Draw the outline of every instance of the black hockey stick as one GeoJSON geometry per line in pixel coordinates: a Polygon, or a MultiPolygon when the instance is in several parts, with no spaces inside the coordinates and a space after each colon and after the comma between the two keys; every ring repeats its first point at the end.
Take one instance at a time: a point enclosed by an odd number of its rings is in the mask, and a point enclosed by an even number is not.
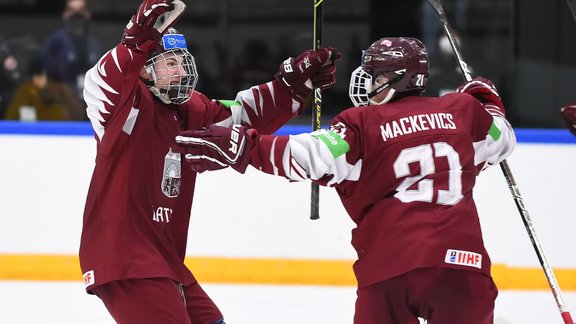
{"type": "Polygon", "coordinates": [[[570,9],[575,20],[576,20],[576,0],[567,0],[567,3],[570,9]]]}
{"type": "MultiPolygon", "coordinates": [[[[500,164],[503,173],[513,197],[516,205],[521,215],[524,224],[541,265],[562,317],[565,324],[574,324],[561,293],[560,288],[556,279],[554,273],[545,256],[536,234],[532,221],[524,204],[523,200],[508,164],[504,159],[500,164]]],[[[433,9],[438,17],[446,33],[466,81],[473,80],[467,65],[462,58],[458,45],[455,41],[454,34],[449,24],[440,0],[426,0],[433,9]]],[[[573,11],[576,7],[572,7],[574,4],[574,0],[567,0],[573,11]]]]}
{"type": "MultiPolygon", "coordinates": [[[[323,4],[324,0],[314,0],[314,21],[313,44],[313,49],[314,51],[320,48],[322,43],[323,12],[323,4]]],[[[322,96],[320,88],[314,87],[313,92],[314,94],[312,116],[312,123],[313,131],[319,130],[321,127],[321,112],[322,96]]],[[[315,220],[319,219],[319,185],[313,182],[311,183],[311,200],[310,219],[315,220]]]]}

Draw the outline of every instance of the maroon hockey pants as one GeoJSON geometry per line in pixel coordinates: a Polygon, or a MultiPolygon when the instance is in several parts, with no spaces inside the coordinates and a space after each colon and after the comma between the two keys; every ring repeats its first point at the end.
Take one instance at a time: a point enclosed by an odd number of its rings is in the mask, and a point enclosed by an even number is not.
{"type": "Polygon", "coordinates": [[[94,292],[101,299],[116,322],[120,324],[156,324],[160,323],[167,324],[212,324],[222,318],[220,311],[198,283],[183,287],[183,293],[179,284],[168,278],[149,278],[147,279],[132,279],[116,281],[94,288],[94,292]],[[185,304],[183,294],[186,300],[185,304]]]}
{"type": "Polygon", "coordinates": [[[428,324],[492,324],[494,305],[497,294],[497,289],[491,278],[485,275],[470,271],[441,268],[420,268],[368,287],[358,289],[354,321],[355,324],[418,324],[417,316],[426,319],[428,324]]]}

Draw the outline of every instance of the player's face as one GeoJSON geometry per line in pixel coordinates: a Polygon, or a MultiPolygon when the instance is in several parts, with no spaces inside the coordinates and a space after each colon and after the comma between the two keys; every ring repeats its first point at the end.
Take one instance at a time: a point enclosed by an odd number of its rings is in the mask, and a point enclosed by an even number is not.
{"type": "Polygon", "coordinates": [[[167,88],[171,85],[176,85],[180,84],[182,78],[187,76],[187,72],[183,66],[183,55],[178,53],[170,52],[163,55],[163,59],[157,60],[155,64],[155,70],[156,74],[157,82],[156,86],[160,88],[167,88]]]}

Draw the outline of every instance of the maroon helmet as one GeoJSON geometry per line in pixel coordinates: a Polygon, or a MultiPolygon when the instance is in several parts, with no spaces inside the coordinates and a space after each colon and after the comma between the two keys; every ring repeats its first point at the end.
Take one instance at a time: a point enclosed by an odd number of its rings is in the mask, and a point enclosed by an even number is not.
{"type": "Polygon", "coordinates": [[[424,91],[426,87],[429,70],[428,56],[424,45],[418,39],[407,37],[395,37],[391,38],[383,38],[375,42],[367,49],[363,52],[362,61],[362,65],[353,72],[350,82],[350,95],[351,99],[356,106],[367,105],[371,98],[387,88],[391,88],[389,95],[382,103],[389,102],[396,93],[400,93],[413,92],[418,93],[424,91]],[[386,76],[389,80],[386,84],[380,85],[373,90],[373,83],[380,74],[386,76]]]}

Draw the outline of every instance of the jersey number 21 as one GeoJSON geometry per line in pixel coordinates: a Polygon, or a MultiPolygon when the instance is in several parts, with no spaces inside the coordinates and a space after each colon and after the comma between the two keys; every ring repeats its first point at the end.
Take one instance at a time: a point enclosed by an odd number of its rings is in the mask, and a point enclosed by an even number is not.
{"type": "Polygon", "coordinates": [[[406,203],[416,201],[432,203],[434,195],[434,180],[430,179],[422,179],[425,177],[436,172],[434,158],[446,157],[449,166],[448,175],[448,190],[437,190],[437,197],[435,203],[443,205],[455,205],[463,198],[462,191],[462,169],[459,155],[452,146],[444,142],[438,142],[431,144],[426,144],[410,148],[403,149],[393,164],[394,172],[397,179],[406,177],[396,189],[395,197],[401,201],[406,203]],[[409,164],[418,162],[420,166],[420,174],[411,176],[409,164]],[[407,189],[415,184],[417,182],[417,189],[407,189]]]}

